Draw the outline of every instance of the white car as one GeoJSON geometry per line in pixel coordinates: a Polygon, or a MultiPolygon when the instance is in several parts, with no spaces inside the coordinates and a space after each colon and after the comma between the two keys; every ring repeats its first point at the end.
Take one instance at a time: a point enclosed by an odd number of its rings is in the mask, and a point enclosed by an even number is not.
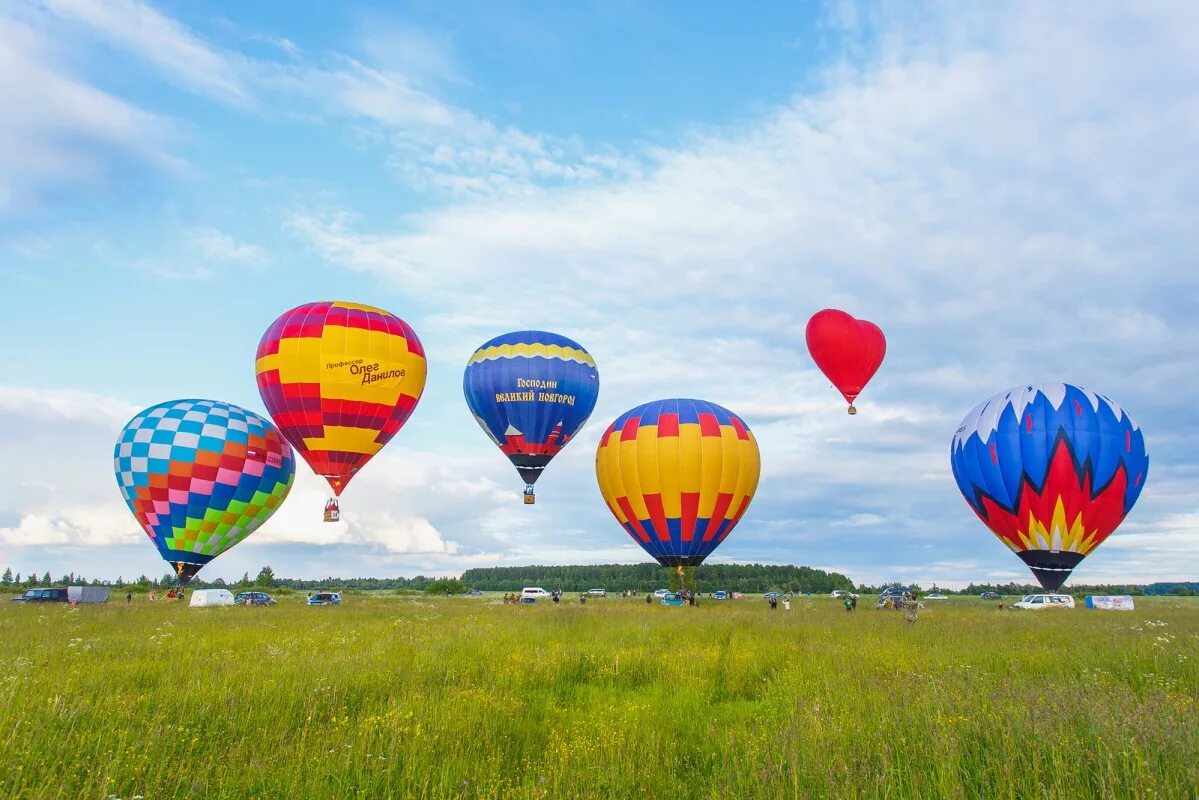
{"type": "Polygon", "coordinates": [[[945,595],[940,593],[933,593],[927,595],[922,599],[927,600],[946,600],[950,599],[945,595]]]}
{"type": "Polygon", "coordinates": [[[660,599],[666,595],[671,594],[671,591],[667,589],[659,589],[654,592],[655,597],[660,599]]]}
{"type": "Polygon", "coordinates": [[[1012,604],[1012,608],[1035,610],[1040,610],[1054,607],[1067,608],[1075,608],[1075,602],[1073,596],[1062,594],[1036,594],[1024,596],[1020,601],[1012,604]]]}
{"type": "Polygon", "coordinates": [[[847,590],[834,590],[830,593],[830,597],[837,598],[856,597],[857,595],[847,590]]]}
{"type": "Polygon", "coordinates": [[[528,597],[537,598],[546,598],[551,597],[551,593],[540,587],[524,587],[521,594],[522,598],[528,597]]]}
{"type": "Polygon", "coordinates": [[[594,588],[587,591],[586,594],[593,597],[605,597],[606,593],[604,589],[600,588],[594,588]]]}

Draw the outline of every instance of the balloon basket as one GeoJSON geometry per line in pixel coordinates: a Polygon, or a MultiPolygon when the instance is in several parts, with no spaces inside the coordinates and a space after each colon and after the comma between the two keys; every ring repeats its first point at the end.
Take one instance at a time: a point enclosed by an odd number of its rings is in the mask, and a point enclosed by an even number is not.
{"type": "Polygon", "coordinates": [[[340,513],[338,501],[335,499],[330,499],[325,506],[324,515],[324,522],[329,523],[334,523],[339,521],[340,517],[340,513]]]}
{"type": "Polygon", "coordinates": [[[850,415],[855,415],[857,414],[857,410],[855,406],[851,404],[848,409],[847,413],[850,415]]]}

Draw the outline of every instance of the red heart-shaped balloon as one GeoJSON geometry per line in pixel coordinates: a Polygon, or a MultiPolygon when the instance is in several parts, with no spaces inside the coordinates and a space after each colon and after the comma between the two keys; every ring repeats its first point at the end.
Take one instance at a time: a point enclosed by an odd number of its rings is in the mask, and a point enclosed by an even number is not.
{"type": "Polygon", "coordinates": [[[886,341],[881,329],[871,322],[856,319],[844,311],[826,308],[812,316],[806,328],[806,341],[811,356],[818,367],[842,394],[850,405],[852,414],[854,401],[881,365],[886,351],[886,341]]]}

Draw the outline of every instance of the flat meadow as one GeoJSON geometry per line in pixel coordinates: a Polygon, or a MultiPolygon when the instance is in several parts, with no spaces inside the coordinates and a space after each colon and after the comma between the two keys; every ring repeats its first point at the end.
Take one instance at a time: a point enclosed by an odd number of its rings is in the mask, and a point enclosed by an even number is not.
{"type": "Polygon", "coordinates": [[[618,598],[520,607],[503,605],[498,597],[433,599],[349,593],[340,607],[306,607],[301,595],[273,607],[192,608],[162,600],[74,608],[58,605],[0,607],[0,797],[25,798],[671,798],[1189,798],[1199,795],[1199,600],[1138,597],[1134,612],[997,610],[996,603],[959,598],[926,607],[912,624],[900,612],[875,610],[867,597],[852,614],[827,597],[797,598],[789,612],[753,597],[678,609],[618,598]]]}

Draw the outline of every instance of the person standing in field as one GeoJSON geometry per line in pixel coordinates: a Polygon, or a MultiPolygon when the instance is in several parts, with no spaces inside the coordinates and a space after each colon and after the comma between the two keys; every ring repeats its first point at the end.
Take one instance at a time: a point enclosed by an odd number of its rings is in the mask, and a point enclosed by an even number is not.
{"type": "Polygon", "coordinates": [[[785,597],[783,600],[783,609],[789,611],[791,608],[790,599],[785,597]]]}
{"type": "Polygon", "coordinates": [[[847,612],[853,612],[853,607],[852,598],[846,597],[843,602],[844,607],[847,612]]]}
{"type": "Polygon", "coordinates": [[[652,596],[647,594],[645,597],[645,601],[647,605],[651,605],[651,598],[652,596]]]}
{"type": "Polygon", "coordinates": [[[773,598],[769,598],[769,608],[772,610],[777,610],[777,599],[772,597],[773,598]]]}
{"type": "Polygon", "coordinates": [[[132,597],[131,591],[127,591],[126,599],[127,603],[131,603],[132,597]]]}

